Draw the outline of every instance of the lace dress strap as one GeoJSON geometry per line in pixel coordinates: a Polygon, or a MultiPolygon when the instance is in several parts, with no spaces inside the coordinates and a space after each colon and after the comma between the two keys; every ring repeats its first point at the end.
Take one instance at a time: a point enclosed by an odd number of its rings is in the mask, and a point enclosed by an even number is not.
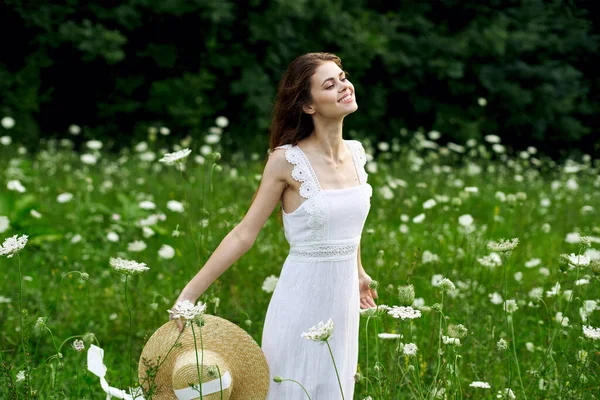
{"type": "Polygon", "coordinates": [[[307,199],[312,197],[321,190],[319,183],[313,170],[312,169],[308,160],[299,147],[286,144],[276,147],[276,149],[282,148],[286,149],[285,154],[285,159],[294,166],[291,174],[293,179],[301,183],[300,189],[299,191],[301,196],[307,199]]]}
{"type": "Polygon", "coordinates": [[[357,172],[358,171],[359,178],[360,180],[360,184],[364,184],[367,183],[368,177],[365,167],[367,160],[366,154],[365,150],[360,141],[356,140],[345,140],[353,154],[353,158],[357,172]]]}

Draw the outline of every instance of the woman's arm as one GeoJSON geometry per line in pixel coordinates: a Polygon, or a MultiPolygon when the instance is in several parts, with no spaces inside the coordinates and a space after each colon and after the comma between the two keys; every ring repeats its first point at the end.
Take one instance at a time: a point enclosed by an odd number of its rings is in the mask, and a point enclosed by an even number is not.
{"type": "Polygon", "coordinates": [[[360,248],[360,241],[358,245],[357,255],[357,259],[358,271],[359,275],[365,273],[365,271],[362,265],[361,259],[360,248]]]}
{"type": "MultiPolygon", "coordinates": [[[[266,164],[256,196],[248,211],[240,223],[235,226],[225,237],[197,274],[189,281],[180,294],[177,301],[189,300],[194,303],[207,290],[210,285],[244,254],[252,247],[260,231],[278,203],[285,187],[289,165],[284,156],[284,151],[276,151],[271,154],[266,164]]],[[[178,324],[181,330],[183,326],[178,319],[178,324]]]]}

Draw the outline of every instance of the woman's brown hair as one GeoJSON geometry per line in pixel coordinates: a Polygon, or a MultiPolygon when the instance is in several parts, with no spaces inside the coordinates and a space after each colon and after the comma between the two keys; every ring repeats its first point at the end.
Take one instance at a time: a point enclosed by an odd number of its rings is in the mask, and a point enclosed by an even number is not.
{"type": "MultiPolygon", "coordinates": [[[[328,61],[333,61],[342,70],[341,59],[333,53],[317,52],[301,55],[291,62],[284,74],[279,84],[277,94],[273,106],[272,119],[269,129],[270,136],[268,153],[263,163],[263,169],[269,156],[276,147],[286,144],[296,145],[301,140],[311,135],[314,129],[312,117],[303,111],[303,106],[312,101],[311,90],[311,77],[319,66],[328,61]]],[[[282,221],[281,208],[277,214],[278,219],[282,221]]],[[[257,194],[258,188],[252,199],[251,205],[257,194]]]]}

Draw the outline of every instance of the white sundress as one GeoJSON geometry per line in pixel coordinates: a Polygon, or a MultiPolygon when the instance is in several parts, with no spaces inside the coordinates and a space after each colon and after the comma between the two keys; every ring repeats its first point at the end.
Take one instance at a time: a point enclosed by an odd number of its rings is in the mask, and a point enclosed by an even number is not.
{"type": "Polygon", "coordinates": [[[277,376],[298,381],[304,386],[313,400],[336,400],[342,398],[335,370],[327,345],[302,338],[301,334],[321,321],[333,320],[334,328],[330,343],[346,400],[353,400],[358,357],[360,304],[358,278],[357,251],[365,221],[369,213],[372,188],[367,182],[368,175],[364,167],[367,161],[363,145],[358,140],[343,140],[351,152],[360,185],[349,188],[322,190],[315,173],[307,157],[299,147],[288,144],[276,148],[285,148],[285,158],[293,165],[292,178],[301,182],[300,195],[306,199],[298,208],[289,214],[282,211],[285,236],[290,246],[290,251],[284,263],[266,313],[261,346],[270,369],[270,384],[267,400],[307,400],[306,392],[296,383],[288,381],[277,383],[272,380],[277,376]]]}

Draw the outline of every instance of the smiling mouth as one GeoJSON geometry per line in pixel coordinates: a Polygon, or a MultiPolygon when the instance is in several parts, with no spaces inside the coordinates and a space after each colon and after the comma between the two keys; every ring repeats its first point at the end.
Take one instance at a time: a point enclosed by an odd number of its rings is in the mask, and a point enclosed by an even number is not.
{"type": "Polygon", "coordinates": [[[338,103],[348,103],[352,101],[354,97],[353,98],[353,93],[350,94],[339,100],[338,99],[338,103]]]}

